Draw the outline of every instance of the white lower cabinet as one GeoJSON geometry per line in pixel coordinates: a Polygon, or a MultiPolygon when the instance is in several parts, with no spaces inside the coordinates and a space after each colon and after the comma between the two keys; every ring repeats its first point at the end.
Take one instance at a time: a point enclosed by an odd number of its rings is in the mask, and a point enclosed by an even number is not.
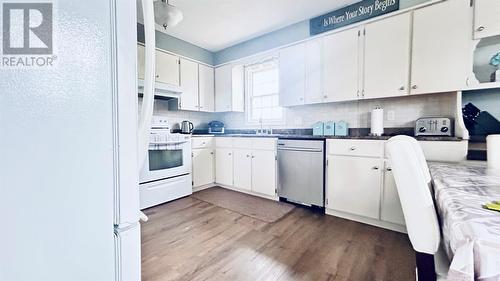
{"type": "Polygon", "coordinates": [[[233,186],[239,189],[251,191],[252,187],[252,151],[245,149],[233,149],[234,156],[233,161],[234,165],[234,169],[233,174],[234,178],[234,182],[233,186]]]}
{"type": "Polygon", "coordinates": [[[378,219],[380,206],[380,187],[382,180],[380,171],[382,164],[380,159],[376,158],[361,157],[341,156],[328,156],[328,208],[356,215],[378,219]]]}
{"type": "Polygon", "coordinates": [[[193,187],[198,187],[206,185],[213,184],[215,180],[214,176],[214,163],[215,155],[213,148],[202,148],[200,149],[193,149],[192,173],[193,177],[193,187]]]}
{"type": "Polygon", "coordinates": [[[327,140],[326,196],[327,200],[326,209],[327,214],[338,216],[402,232],[405,231],[405,223],[396,187],[390,166],[385,163],[384,152],[385,141],[375,140],[327,140]]]}
{"type": "Polygon", "coordinates": [[[276,151],[253,150],[252,153],[252,174],[251,178],[252,184],[252,191],[258,193],[268,196],[276,196],[277,165],[276,162],[276,151]]]}
{"type": "Polygon", "coordinates": [[[215,167],[216,173],[215,182],[219,184],[231,186],[233,185],[233,152],[232,148],[216,148],[215,159],[215,167]]]}
{"type": "Polygon", "coordinates": [[[276,195],[277,177],[276,150],[276,139],[270,138],[240,138],[236,137],[230,138],[218,137],[215,142],[216,146],[215,160],[216,166],[216,178],[215,183],[222,185],[224,187],[267,198],[277,199],[276,195]]]}

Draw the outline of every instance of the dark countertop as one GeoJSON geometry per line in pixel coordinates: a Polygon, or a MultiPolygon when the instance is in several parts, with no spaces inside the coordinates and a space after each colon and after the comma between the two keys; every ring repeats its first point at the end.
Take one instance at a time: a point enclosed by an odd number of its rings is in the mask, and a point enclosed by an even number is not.
{"type": "MultiPolygon", "coordinates": [[[[349,139],[372,140],[387,140],[393,136],[390,136],[353,136],[321,136],[307,135],[285,134],[253,134],[249,133],[243,134],[206,134],[198,134],[194,133],[192,137],[201,136],[228,137],[251,137],[270,138],[293,139],[317,140],[338,139],[349,139]]],[[[460,141],[463,139],[456,137],[426,137],[422,136],[420,137],[416,137],[417,140],[422,141],[460,141]]]]}

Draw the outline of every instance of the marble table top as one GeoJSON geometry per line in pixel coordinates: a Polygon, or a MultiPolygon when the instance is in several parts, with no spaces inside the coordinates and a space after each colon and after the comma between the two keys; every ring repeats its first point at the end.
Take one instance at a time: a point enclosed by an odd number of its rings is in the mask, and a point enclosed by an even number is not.
{"type": "Polygon", "coordinates": [[[448,274],[448,280],[500,280],[500,213],[482,208],[483,205],[492,201],[500,201],[500,170],[491,170],[487,168],[486,162],[467,161],[462,163],[428,163],[432,175],[434,187],[434,193],[442,230],[443,245],[447,254],[451,261],[450,270],[448,274]]]}

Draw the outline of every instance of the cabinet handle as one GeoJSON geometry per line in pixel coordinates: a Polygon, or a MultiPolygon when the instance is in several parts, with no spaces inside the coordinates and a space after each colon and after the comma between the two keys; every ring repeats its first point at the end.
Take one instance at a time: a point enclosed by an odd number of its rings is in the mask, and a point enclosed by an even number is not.
{"type": "Polygon", "coordinates": [[[211,155],[214,155],[214,152],[210,152],[211,155]]]}
{"type": "Polygon", "coordinates": [[[159,78],[161,76],[157,75],[156,74],[156,78],[159,78]]]}
{"type": "Polygon", "coordinates": [[[393,171],[392,170],[392,168],[388,167],[386,170],[389,172],[393,171]]]}
{"type": "Polygon", "coordinates": [[[246,157],[249,158],[251,156],[247,154],[246,157]]]}
{"type": "Polygon", "coordinates": [[[379,170],[379,167],[378,166],[374,166],[373,168],[372,166],[372,170],[379,170]]]}
{"type": "Polygon", "coordinates": [[[350,150],[352,151],[356,150],[356,147],[351,147],[350,150]]]}
{"type": "Polygon", "coordinates": [[[413,89],[417,89],[419,87],[417,85],[413,85],[412,88],[413,89]]]}
{"type": "Polygon", "coordinates": [[[324,95],[323,98],[326,99],[329,97],[326,95],[324,95]]]}
{"type": "Polygon", "coordinates": [[[406,87],[402,86],[398,89],[402,91],[406,89],[404,88],[406,87]]]}
{"type": "Polygon", "coordinates": [[[233,153],[228,153],[229,156],[233,155],[231,154],[233,153]]]}
{"type": "Polygon", "coordinates": [[[359,99],[360,95],[359,89],[358,89],[356,94],[359,99]]]}
{"type": "Polygon", "coordinates": [[[255,158],[255,155],[254,157],[253,154],[251,158],[255,158]]]}
{"type": "Polygon", "coordinates": [[[486,28],[483,26],[481,26],[477,28],[477,31],[481,32],[482,31],[486,28]]]}
{"type": "Polygon", "coordinates": [[[363,88],[362,92],[362,96],[364,99],[365,95],[365,90],[363,88]]]}

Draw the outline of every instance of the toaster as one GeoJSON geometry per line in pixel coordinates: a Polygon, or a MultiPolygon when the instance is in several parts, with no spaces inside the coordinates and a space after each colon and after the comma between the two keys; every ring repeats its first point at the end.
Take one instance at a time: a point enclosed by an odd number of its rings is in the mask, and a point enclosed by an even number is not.
{"type": "Polygon", "coordinates": [[[420,118],[416,120],[415,127],[415,136],[452,136],[453,132],[452,124],[452,119],[445,117],[423,117],[425,118],[420,118]]]}

